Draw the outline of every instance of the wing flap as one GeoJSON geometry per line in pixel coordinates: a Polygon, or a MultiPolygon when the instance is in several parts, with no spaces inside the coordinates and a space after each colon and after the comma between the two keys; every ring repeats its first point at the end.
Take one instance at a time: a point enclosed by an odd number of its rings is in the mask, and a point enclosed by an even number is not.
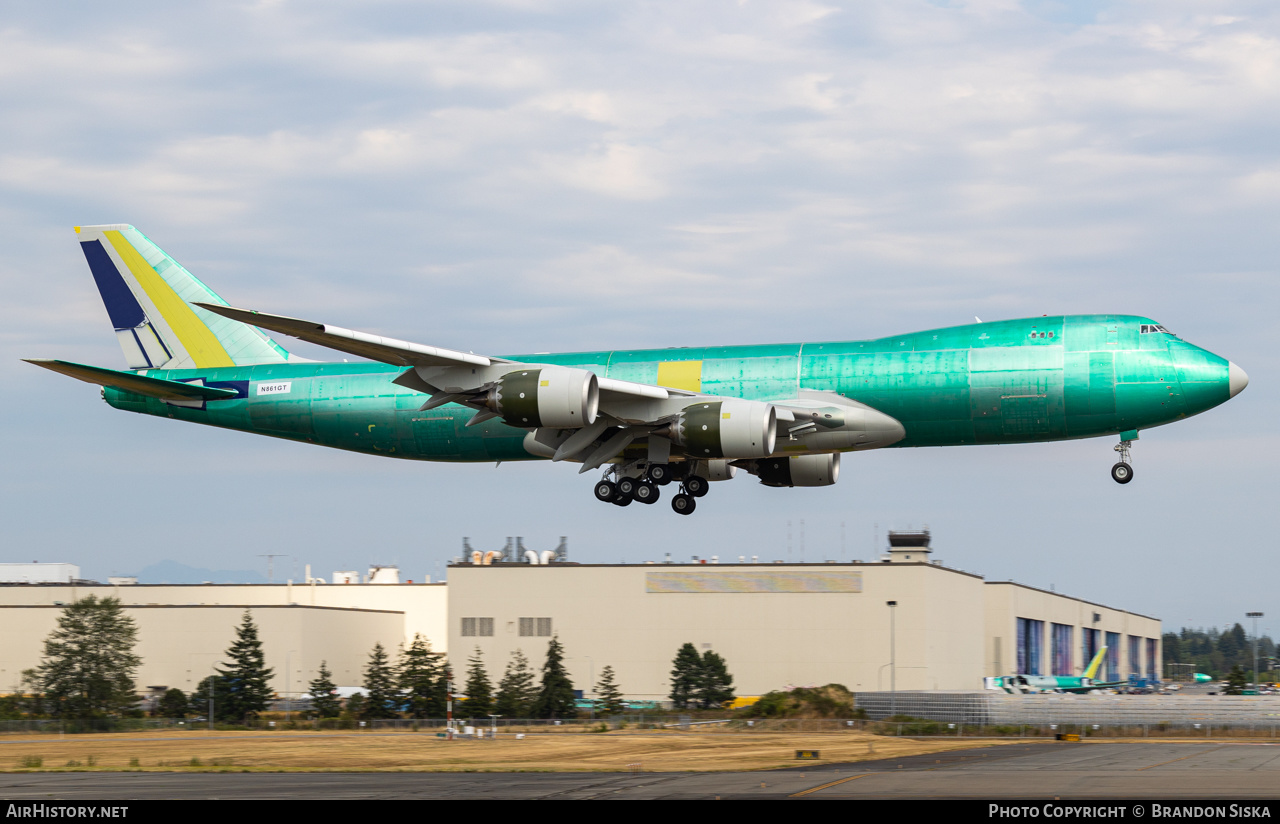
{"type": "Polygon", "coordinates": [[[205,401],[236,398],[238,393],[232,390],[209,387],[197,384],[166,380],[103,368],[50,359],[23,359],[29,363],[89,383],[116,388],[165,401],[205,401]]]}

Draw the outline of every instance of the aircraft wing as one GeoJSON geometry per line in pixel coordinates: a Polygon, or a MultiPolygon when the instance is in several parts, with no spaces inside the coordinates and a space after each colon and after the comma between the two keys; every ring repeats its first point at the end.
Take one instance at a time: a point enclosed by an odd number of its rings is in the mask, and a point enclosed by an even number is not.
{"type": "Polygon", "coordinates": [[[903,425],[885,414],[830,392],[802,392],[800,397],[784,400],[745,400],[604,377],[586,369],[505,359],[403,341],[306,320],[208,303],[194,304],[223,317],[369,359],[406,368],[393,382],[429,396],[420,407],[421,411],[456,403],[476,410],[467,427],[497,418],[530,432],[525,449],[553,460],[580,460],[584,472],[616,459],[636,441],[646,445],[649,462],[666,463],[674,446],[697,458],[752,461],[770,456],[779,436],[828,452],[883,446],[903,438],[903,425]]]}
{"type": "Polygon", "coordinates": [[[361,357],[398,366],[449,366],[466,365],[487,367],[495,363],[513,363],[510,361],[393,339],[311,321],[208,303],[196,302],[196,306],[219,315],[250,325],[277,332],[361,357]]]}
{"type": "MultiPolygon", "coordinates": [[[[350,354],[393,365],[431,368],[464,366],[483,367],[522,362],[496,357],[479,355],[379,336],[322,323],[215,304],[196,302],[197,306],[219,315],[247,324],[294,337],[350,354]]],[[[675,397],[698,397],[697,393],[608,378],[597,378],[603,401],[608,401],[610,396],[655,400],[665,400],[675,397]]],[[[464,400],[447,396],[468,394],[442,391],[438,385],[418,376],[405,375],[398,383],[433,395],[432,406],[464,400]]]]}

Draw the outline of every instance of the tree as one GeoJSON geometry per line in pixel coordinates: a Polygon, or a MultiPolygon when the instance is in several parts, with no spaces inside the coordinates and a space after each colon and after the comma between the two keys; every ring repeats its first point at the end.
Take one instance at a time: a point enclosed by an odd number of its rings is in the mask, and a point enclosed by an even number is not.
{"type": "Polygon", "coordinates": [[[465,688],[466,700],[464,706],[467,715],[473,718],[482,718],[494,713],[493,704],[492,685],[483,664],[481,651],[478,646],[468,663],[468,674],[465,688]]]}
{"type": "Polygon", "coordinates": [[[694,701],[701,677],[703,662],[701,657],[692,643],[685,643],[679,650],[674,660],[671,675],[672,690],[669,696],[677,709],[685,709],[694,701]]]}
{"type": "Polygon", "coordinates": [[[349,697],[346,702],[345,710],[342,717],[352,719],[362,718],[365,707],[365,697],[361,692],[356,692],[349,697]]]}
{"type": "Polygon", "coordinates": [[[366,692],[366,700],[360,717],[364,719],[381,719],[398,717],[402,699],[396,681],[396,675],[384,648],[380,643],[376,643],[364,672],[364,685],[366,692]]]}
{"type": "Polygon", "coordinates": [[[1235,665],[1228,675],[1226,681],[1225,694],[1230,695],[1242,695],[1248,687],[1248,677],[1244,670],[1240,665],[1235,665]]]}
{"type": "Polygon", "coordinates": [[[535,676],[526,656],[517,648],[508,664],[499,685],[495,700],[494,713],[507,718],[527,718],[531,716],[533,704],[537,696],[535,684],[535,676]]]}
{"type": "Polygon", "coordinates": [[[722,657],[708,649],[702,656],[700,675],[697,684],[696,695],[699,706],[704,709],[717,708],[734,699],[733,680],[722,657]]]}
{"type": "Polygon", "coordinates": [[[447,687],[445,677],[446,660],[442,653],[433,652],[427,639],[416,633],[408,649],[402,651],[398,671],[398,681],[410,718],[444,718],[447,710],[447,687]]]}
{"type": "Polygon", "coordinates": [[[180,688],[170,688],[162,696],[156,707],[156,714],[162,718],[175,718],[180,719],[185,718],[189,711],[189,698],[180,688]]]}
{"type": "Polygon", "coordinates": [[[121,715],[138,703],[133,678],[142,660],[132,652],[138,635],[134,620],[125,614],[117,598],[89,596],[64,608],[59,618],[57,627],[45,640],[43,661],[32,673],[31,682],[43,694],[45,707],[54,717],[89,718],[121,715]]]}
{"type": "Polygon", "coordinates": [[[573,717],[576,713],[575,698],[572,684],[563,663],[564,651],[557,637],[553,637],[548,648],[547,658],[544,664],[541,685],[533,707],[533,716],[539,718],[558,718],[573,717]]]}
{"type": "Polygon", "coordinates": [[[603,669],[595,689],[597,697],[600,703],[599,708],[602,713],[609,715],[616,715],[622,713],[625,708],[622,699],[622,693],[615,681],[615,673],[611,666],[606,665],[603,669]]]}
{"type": "Polygon", "coordinates": [[[216,710],[219,719],[236,720],[253,718],[266,709],[273,696],[269,683],[274,671],[265,666],[265,659],[257,628],[251,617],[250,610],[246,610],[236,631],[236,639],[226,653],[232,663],[228,668],[216,667],[217,672],[225,682],[226,696],[219,707],[215,701],[216,710]]]}
{"type": "Polygon", "coordinates": [[[317,718],[337,718],[341,713],[341,702],[337,695],[337,689],[332,679],[332,674],[327,668],[327,661],[322,661],[317,677],[309,683],[309,693],[312,699],[312,706],[317,718]]]}
{"type": "Polygon", "coordinates": [[[189,702],[190,713],[198,717],[208,717],[210,697],[213,697],[213,718],[220,721],[231,720],[237,718],[229,714],[228,685],[227,679],[221,676],[213,675],[205,678],[198,685],[196,690],[190,695],[189,702]]]}

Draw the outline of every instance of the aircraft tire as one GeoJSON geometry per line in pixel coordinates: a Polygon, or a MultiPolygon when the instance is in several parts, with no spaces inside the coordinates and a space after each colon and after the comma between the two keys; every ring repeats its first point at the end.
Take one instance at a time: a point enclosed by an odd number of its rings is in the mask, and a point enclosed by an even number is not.
{"type": "Polygon", "coordinates": [[[695,498],[705,496],[709,489],[709,482],[703,477],[696,475],[690,475],[685,481],[684,485],[687,493],[695,498]]]}
{"type": "Polygon", "coordinates": [[[1127,463],[1121,462],[1114,465],[1111,470],[1111,476],[1118,484],[1128,484],[1133,478],[1134,473],[1132,466],[1127,463]]]}
{"type": "Polygon", "coordinates": [[[601,480],[594,486],[594,493],[598,500],[605,502],[612,502],[617,493],[616,485],[609,481],[605,480],[601,480]]]}
{"type": "Polygon", "coordinates": [[[658,488],[655,484],[647,482],[642,482],[637,485],[632,497],[640,503],[650,505],[656,503],[660,497],[660,492],[658,488]]]}
{"type": "Polygon", "coordinates": [[[690,495],[682,493],[673,497],[672,502],[672,509],[677,513],[683,515],[690,515],[696,508],[696,500],[690,495]]]}
{"type": "Polygon", "coordinates": [[[617,490],[628,498],[634,498],[636,489],[640,483],[636,478],[624,477],[617,482],[617,490]]]}
{"type": "Polygon", "coordinates": [[[659,486],[664,486],[668,484],[672,481],[674,473],[670,464],[651,464],[647,474],[650,481],[659,486]]]}
{"type": "Polygon", "coordinates": [[[632,497],[619,492],[612,501],[616,505],[622,507],[630,505],[633,501],[632,497]]]}

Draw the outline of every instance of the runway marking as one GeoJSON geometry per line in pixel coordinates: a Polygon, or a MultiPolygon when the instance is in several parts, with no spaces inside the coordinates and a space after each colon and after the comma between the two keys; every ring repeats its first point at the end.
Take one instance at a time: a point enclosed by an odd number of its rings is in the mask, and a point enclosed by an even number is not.
{"type": "Polygon", "coordinates": [[[873,774],[867,773],[865,774],[855,775],[810,788],[791,795],[790,797],[798,797],[834,786],[873,774]]]}
{"type": "Polygon", "coordinates": [[[1150,765],[1138,769],[1137,771],[1142,771],[1188,759],[1213,752],[1225,748],[1226,745],[1220,745],[1210,750],[1195,753],[1168,761],[1150,765]]]}

